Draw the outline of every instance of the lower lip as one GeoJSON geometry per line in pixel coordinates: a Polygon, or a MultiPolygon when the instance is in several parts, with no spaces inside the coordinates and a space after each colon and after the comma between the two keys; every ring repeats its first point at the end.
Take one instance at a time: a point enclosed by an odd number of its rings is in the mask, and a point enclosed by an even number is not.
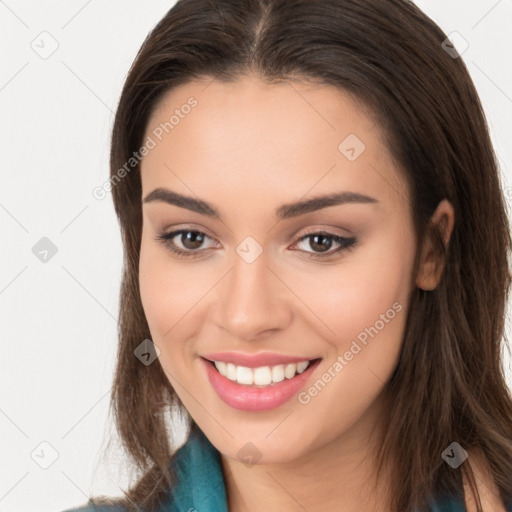
{"type": "Polygon", "coordinates": [[[277,408],[286,402],[299,391],[306,383],[308,379],[319,364],[321,360],[319,359],[310,364],[306,370],[291,379],[286,379],[278,383],[264,387],[254,387],[240,384],[221,375],[211,363],[203,358],[201,360],[205,367],[209,381],[220,398],[227,404],[235,409],[247,411],[262,411],[277,408]]]}

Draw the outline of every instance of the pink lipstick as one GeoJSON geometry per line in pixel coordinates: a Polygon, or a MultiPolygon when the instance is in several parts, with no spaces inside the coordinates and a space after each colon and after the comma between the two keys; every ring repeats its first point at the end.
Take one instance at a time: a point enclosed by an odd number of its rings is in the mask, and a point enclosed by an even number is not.
{"type": "Polygon", "coordinates": [[[303,388],[312,374],[319,365],[321,358],[312,358],[296,356],[290,356],[272,353],[246,354],[230,352],[205,354],[201,359],[211,385],[218,395],[225,403],[238,410],[253,411],[263,411],[277,408],[289,400],[303,388]]]}

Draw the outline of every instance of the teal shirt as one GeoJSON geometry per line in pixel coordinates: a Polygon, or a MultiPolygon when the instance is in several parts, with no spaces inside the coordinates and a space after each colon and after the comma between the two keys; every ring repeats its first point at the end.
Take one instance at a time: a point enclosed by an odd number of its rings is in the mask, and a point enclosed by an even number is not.
{"type": "MultiPolygon", "coordinates": [[[[169,496],[169,501],[159,512],[228,512],[226,493],[219,452],[209,441],[201,430],[197,429],[192,431],[188,440],[176,453],[172,464],[178,476],[178,483],[174,493],[174,501],[169,496]]],[[[451,498],[436,502],[432,501],[433,512],[466,512],[466,508],[460,499],[451,498]]],[[[95,506],[89,501],[85,506],[64,511],[65,512],[124,512],[124,509],[118,506],[95,506]]],[[[512,506],[507,508],[507,512],[512,512],[512,506]]]]}

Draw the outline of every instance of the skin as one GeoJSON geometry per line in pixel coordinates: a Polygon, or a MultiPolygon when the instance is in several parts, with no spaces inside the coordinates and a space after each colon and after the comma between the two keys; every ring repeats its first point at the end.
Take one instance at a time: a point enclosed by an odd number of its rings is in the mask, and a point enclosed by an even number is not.
{"type": "MultiPolygon", "coordinates": [[[[170,91],[155,109],[148,123],[146,136],[192,96],[199,102],[143,159],[141,169],[143,198],[159,186],[209,202],[219,210],[222,221],[163,202],[144,202],[140,271],[141,298],[154,343],[160,348],[159,362],[191,416],[221,454],[230,511],[282,510],[335,511],[342,502],[344,511],[389,511],[387,474],[373,488],[375,472],[373,450],[382,423],[376,420],[384,408],[381,392],[396,366],[402,342],[410,294],[417,287],[435,289],[444,264],[436,258],[428,239],[423,247],[420,271],[413,276],[413,261],[417,245],[411,218],[409,192],[377,126],[367,112],[344,91],[323,85],[301,82],[268,85],[252,74],[228,84],[209,80],[188,83],[170,91]],[[198,356],[214,351],[273,352],[323,359],[309,382],[315,382],[368,326],[372,326],[396,302],[403,307],[325,387],[304,406],[295,397],[276,409],[260,412],[239,411],[222,402],[210,385],[198,356]],[[334,205],[296,218],[278,221],[273,212],[282,204],[338,191],[356,192],[374,197],[378,203],[334,205]],[[198,230],[207,235],[196,259],[178,258],[155,236],[178,229],[198,230]],[[312,238],[296,241],[307,232],[325,232],[358,239],[354,248],[337,253],[338,243],[326,247],[332,255],[322,260],[306,257],[321,251],[312,238]],[[264,249],[261,255],[249,265],[235,249],[249,235],[264,249]],[[352,162],[337,147],[350,134],[356,134],[366,149],[352,162]],[[245,466],[236,453],[250,441],[262,455],[255,465],[245,466]]],[[[455,215],[449,201],[441,202],[431,220],[443,227],[445,242],[449,241],[455,215]]],[[[181,235],[172,240],[185,251],[181,235]]]]}

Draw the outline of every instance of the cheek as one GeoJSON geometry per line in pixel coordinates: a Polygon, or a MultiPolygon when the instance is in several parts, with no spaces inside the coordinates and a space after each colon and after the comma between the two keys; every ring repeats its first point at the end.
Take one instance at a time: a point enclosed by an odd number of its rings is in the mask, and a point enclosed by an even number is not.
{"type": "Polygon", "coordinates": [[[338,266],[319,268],[314,272],[303,272],[298,281],[297,293],[315,313],[322,324],[328,327],[326,339],[341,350],[362,332],[374,325],[384,315],[386,320],[391,317],[392,322],[386,324],[386,330],[391,331],[388,327],[391,323],[396,324],[395,319],[403,317],[409,300],[410,286],[410,273],[412,265],[412,253],[404,246],[374,243],[374,248],[351,252],[338,266]],[[397,309],[401,309],[401,315],[396,314],[397,309]]]}
{"type": "Polygon", "coordinates": [[[146,242],[144,235],[142,239],[139,267],[139,280],[141,299],[146,318],[148,322],[152,335],[156,338],[160,336],[165,329],[169,329],[171,325],[170,318],[164,313],[172,314],[173,310],[171,306],[172,295],[167,287],[164,283],[166,279],[163,262],[155,250],[151,247],[150,242],[146,242]]]}
{"type": "Polygon", "coordinates": [[[177,260],[156,242],[146,239],[143,233],[139,265],[139,280],[141,300],[150,331],[152,340],[160,350],[160,362],[164,368],[174,374],[185,374],[184,368],[194,359],[194,343],[187,343],[196,336],[205,316],[205,306],[208,301],[208,293],[219,278],[216,271],[207,265],[202,266],[200,271],[177,260]]]}
{"type": "Polygon", "coordinates": [[[186,297],[193,292],[193,286],[186,286],[185,278],[179,272],[173,271],[173,265],[169,257],[164,250],[151,240],[146,240],[143,234],[142,240],[139,267],[139,280],[141,300],[153,341],[159,348],[161,352],[160,360],[163,362],[167,360],[170,351],[175,352],[178,348],[176,343],[168,343],[172,339],[177,339],[176,334],[183,327],[180,321],[186,313],[185,307],[192,299],[186,297]]]}
{"type": "Polygon", "coordinates": [[[174,337],[175,331],[190,308],[197,300],[202,288],[189,272],[183,272],[183,265],[172,260],[171,256],[160,244],[149,239],[144,234],[142,240],[139,267],[139,279],[141,299],[146,317],[152,334],[155,338],[160,340],[164,337],[174,337]]]}
{"type": "Polygon", "coordinates": [[[179,275],[174,274],[170,280],[169,265],[161,255],[162,251],[152,246],[150,241],[146,244],[143,236],[139,265],[139,280],[141,300],[151,335],[151,339],[160,351],[158,361],[173,386],[175,385],[173,375],[179,375],[178,381],[183,381],[183,376],[180,372],[180,368],[183,368],[182,351],[183,347],[178,343],[168,341],[177,339],[175,335],[179,328],[180,310],[178,303],[180,299],[180,290],[183,284],[179,282],[179,275]]]}
{"type": "Polygon", "coordinates": [[[399,358],[406,321],[408,306],[410,259],[412,255],[407,247],[396,245],[401,249],[381,247],[377,250],[360,253],[357,260],[346,264],[347,273],[340,266],[340,272],[332,274],[327,293],[317,294],[319,311],[323,312],[323,319],[336,334],[326,339],[333,349],[317,378],[299,397],[299,402],[305,406],[302,410],[304,421],[323,415],[329,410],[330,419],[326,420],[319,443],[339,435],[340,430],[349,429],[372,405],[379,395],[395,369],[399,358]]]}
{"type": "Polygon", "coordinates": [[[397,363],[403,339],[411,290],[411,276],[414,254],[413,238],[404,236],[408,231],[396,230],[377,240],[373,248],[366,251],[359,261],[351,267],[351,274],[347,275],[341,287],[339,300],[342,305],[335,328],[340,334],[336,341],[337,353],[343,355],[347,366],[342,372],[359,384],[372,383],[376,386],[375,390],[389,378],[397,363]],[[370,380],[366,380],[362,377],[370,376],[370,380]]]}

